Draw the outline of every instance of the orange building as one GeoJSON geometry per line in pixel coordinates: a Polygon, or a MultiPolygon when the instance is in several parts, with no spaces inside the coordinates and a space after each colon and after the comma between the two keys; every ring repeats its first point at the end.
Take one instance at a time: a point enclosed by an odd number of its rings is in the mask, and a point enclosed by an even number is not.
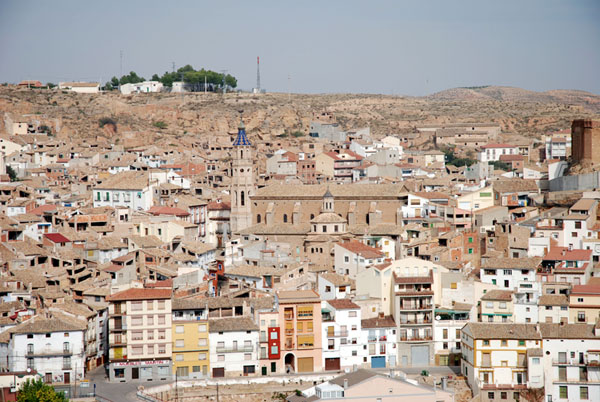
{"type": "Polygon", "coordinates": [[[322,372],[322,332],[321,303],[319,295],[311,290],[300,290],[298,291],[282,291],[278,292],[279,310],[279,320],[282,340],[281,347],[280,367],[283,372],[322,372]]]}

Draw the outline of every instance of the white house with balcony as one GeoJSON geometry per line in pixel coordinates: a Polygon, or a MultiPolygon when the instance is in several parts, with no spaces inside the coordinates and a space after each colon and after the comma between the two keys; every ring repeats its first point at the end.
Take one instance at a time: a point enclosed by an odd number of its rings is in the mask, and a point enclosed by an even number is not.
{"type": "Polygon", "coordinates": [[[259,362],[258,358],[259,328],[250,317],[229,317],[209,320],[209,336],[210,358],[211,373],[213,378],[223,377],[255,375],[258,371],[259,362]]]}
{"type": "Polygon", "coordinates": [[[365,351],[361,342],[361,307],[347,299],[334,299],[332,300],[322,301],[322,313],[323,347],[323,367],[327,370],[338,370],[358,367],[363,364],[363,359],[366,355],[365,351]]]}
{"type": "Polygon", "coordinates": [[[600,328],[594,328],[594,325],[580,324],[540,324],[539,328],[543,339],[543,353],[541,358],[543,365],[543,380],[546,397],[544,401],[600,401],[600,328]]]}
{"type": "Polygon", "coordinates": [[[399,363],[397,359],[398,352],[397,345],[397,325],[394,319],[391,315],[385,316],[382,312],[376,317],[361,320],[361,335],[360,344],[362,345],[364,354],[363,365],[372,368],[393,368],[399,363]]]}
{"type": "Polygon", "coordinates": [[[518,155],[519,151],[518,147],[513,145],[500,143],[498,144],[489,144],[482,146],[478,154],[478,160],[481,162],[488,162],[499,161],[501,155],[518,155]]]}
{"type": "Polygon", "coordinates": [[[14,372],[24,372],[28,370],[36,370],[42,377],[46,384],[70,384],[78,380],[83,379],[85,366],[84,334],[87,326],[85,321],[68,318],[61,314],[55,312],[51,318],[37,316],[9,330],[10,336],[8,347],[8,370],[14,372]]]}

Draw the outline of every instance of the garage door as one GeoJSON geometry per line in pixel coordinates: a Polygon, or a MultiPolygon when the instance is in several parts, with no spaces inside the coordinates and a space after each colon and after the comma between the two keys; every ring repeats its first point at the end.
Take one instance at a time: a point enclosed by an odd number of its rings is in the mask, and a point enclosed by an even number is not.
{"type": "Polygon", "coordinates": [[[312,357],[307,357],[305,358],[299,358],[297,359],[298,363],[298,372],[314,372],[313,359],[312,357]]]}
{"type": "Polygon", "coordinates": [[[386,363],[385,356],[376,356],[371,358],[371,368],[384,368],[386,367],[386,363]]]}
{"type": "Polygon", "coordinates": [[[429,346],[411,346],[411,365],[414,367],[429,366],[430,363],[429,358],[429,346]]]}
{"type": "Polygon", "coordinates": [[[213,368],[212,373],[213,378],[225,377],[225,368],[213,368]]]}
{"type": "Polygon", "coordinates": [[[340,370],[341,365],[340,364],[340,358],[326,358],[325,361],[325,370],[340,370]]]}

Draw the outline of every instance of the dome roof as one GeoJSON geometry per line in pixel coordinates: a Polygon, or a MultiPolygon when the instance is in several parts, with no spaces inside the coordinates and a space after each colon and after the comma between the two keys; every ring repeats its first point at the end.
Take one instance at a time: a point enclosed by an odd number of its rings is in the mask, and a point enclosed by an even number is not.
{"type": "Polygon", "coordinates": [[[311,219],[311,223],[346,223],[346,219],[345,219],[341,217],[337,214],[329,212],[325,212],[327,213],[322,213],[320,214],[312,220],[311,219]]]}

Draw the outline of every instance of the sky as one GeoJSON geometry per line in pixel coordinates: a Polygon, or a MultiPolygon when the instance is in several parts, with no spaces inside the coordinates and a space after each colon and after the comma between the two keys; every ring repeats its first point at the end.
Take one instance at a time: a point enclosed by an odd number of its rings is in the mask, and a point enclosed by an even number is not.
{"type": "Polygon", "coordinates": [[[489,85],[513,86],[538,91],[557,89],[577,89],[600,93],[600,0],[559,1],[555,0],[458,1],[332,1],[226,1],[160,1],[0,0],[0,82],[18,82],[26,78],[55,83],[62,81],[107,81],[121,72],[121,51],[123,74],[134,71],[148,79],[155,73],[171,71],[173,61],[177,67],[189,64],[217,71],[226,70],[237,78],[239,89],[250,89],[256,85],[256,56],[261,60],[261,87],[271,92],[320,93],[363,93],[422,96],[453,87],[489,85]]]}

